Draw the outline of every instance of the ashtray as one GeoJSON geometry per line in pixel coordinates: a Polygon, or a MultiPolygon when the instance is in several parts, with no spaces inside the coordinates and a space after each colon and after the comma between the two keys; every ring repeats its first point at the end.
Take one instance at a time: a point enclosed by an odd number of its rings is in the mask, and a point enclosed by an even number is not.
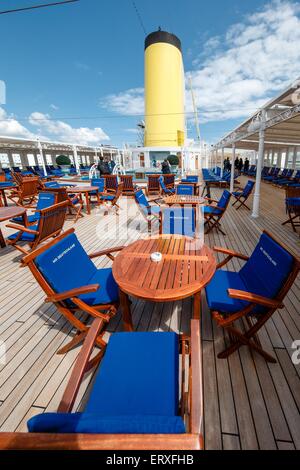
{"type": "Polygon", "coordinates": [[[158,252],[155,252],[151,253],[150,257],[153,262],[160,262],[162,259],[162,253],[158,252]]]}

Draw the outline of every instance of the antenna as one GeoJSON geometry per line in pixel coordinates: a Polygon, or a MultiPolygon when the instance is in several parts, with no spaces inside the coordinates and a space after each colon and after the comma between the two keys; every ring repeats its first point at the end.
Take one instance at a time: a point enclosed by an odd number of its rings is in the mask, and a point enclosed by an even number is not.
{"type": "Polygon", "coordinates": [[[193,107],[194,110],[195,124],[197,136],[197,140],[199,141],[200,144],[201,140],[200,129],[198,115],[195,99],[193,90],[191,76],[189,76],[189,83],[191,92],[193,107]]]}

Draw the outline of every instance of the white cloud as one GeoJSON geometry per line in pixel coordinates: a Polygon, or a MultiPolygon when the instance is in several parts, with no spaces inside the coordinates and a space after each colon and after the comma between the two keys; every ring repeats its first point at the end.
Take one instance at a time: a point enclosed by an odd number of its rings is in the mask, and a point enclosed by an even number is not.
{"type": "MultiPolygon", "coordinates": [[[[186,73],[192,78],[193,88],[201,122],[216,121],[221,121],[233,118],[245,118],[251,114],[277,93],[300,76],[300,3],[287,0],[274,0],[264,5],[262,9],[243,18],[241,22],[230,27],[223,37],[214,36],[207,40],[203,47],[195,57],[193,63],[195,69],[186,73]]],[[[135,88],[107,96],[101,103],[104,108],[125,115],[143,114],[144,104],[143,88],[135,88]]],[[[190,88],[187,82],[186,87],[186,111],[191,114],[193,110],[190,88]]]]}
{"type": "Polygon", "coordinates": [[[70,143],[88,145],[99,144],[101,141],[110,140],[108,135],[100,128],[89,128],[85,127],[75,128],[64,122],[59,120],[52,120],[49,115],[38,112],[34,112],[30,115],[29,120],[30,124],[37,127],[39,133],[44,133],[54,140],[55,139],[61,141],[70,143]]]}
{"type": "Polygon", "coordinates": [[[90,70],[90,66],[82,62],[78,61],[76,61],[75,64],[74,64],[77,69],[84,71],[88,71],[90,70]]]}
{"type": "MultiPolygon", "coordinates": [[[[197,104],[202,122],[240,118],[248,116],[282,89],[283,89],[299,76],[300,64],[300,4],[283,0],[276,0],[265,5],[263,9],[247,17],[241,22],[230,27],[223,40],[223,49],[208,57],[202,67],[190,72],[197,104]]],[[[190,93],[186,93],[186,105],[187,111],[193,111],[190,93]]]]}
{"type": "Polygon", "coordinates": [[[50,108],[54,110],[55,111],[59,110],[59,107],[58,106],[54,104],[50,104],[50,108]]]}
{"type": "Polygon", "coordinates": [[[0,107],[0,136],[17,137],[32,139],[37,137],[25,127],[17,120],[13,116],[9,116],[4,109],[0,107]]]}
{"type": "Polygon", "coordinates": [[[140,115],[144,113],[144,88],[133,88],[121,93],[115,94],[111,94],[106,97],[100,101],[100,105],[104,108],[124,115],[140,115]]]}

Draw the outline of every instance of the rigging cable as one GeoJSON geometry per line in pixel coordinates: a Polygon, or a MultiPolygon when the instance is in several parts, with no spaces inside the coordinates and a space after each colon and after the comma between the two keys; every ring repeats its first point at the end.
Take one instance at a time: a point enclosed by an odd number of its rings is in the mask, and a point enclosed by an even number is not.
{"type": "Polygon", "coordinates": [[[133,8],[134,8],[140,24],[143,31],[146,37],[147,33],[142,19],[140,12],[139,14],[139,11],[134,0],[132,0],[132,2],[133,8]]]}
{"type": "Polygon", "coordinates": [[[24,7],[10,10],[2,11],[0,11],[0,15],[11,13],[24,11],[42,8],[53,6],[56,6],[64,4],[77,2],[81,0],[65,0],[63,1],[50,3],[46,4],[34,5],[28,7],[24,7]]]}

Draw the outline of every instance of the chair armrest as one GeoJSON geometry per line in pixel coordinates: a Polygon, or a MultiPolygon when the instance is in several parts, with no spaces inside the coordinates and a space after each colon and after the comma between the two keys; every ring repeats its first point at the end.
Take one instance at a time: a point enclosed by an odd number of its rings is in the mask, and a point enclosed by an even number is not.
{"type": "Polygon", "coordinates": [[[252,303],[257,304],[270,308],[275,308],[275,309],[284,307],[283,303],[280,301],[257,295],[249,292],[233,289],[228,289],[228,293],[229,297],[241,300],[247,301],[252,303]]]}
{"type": "Polygon", "coordinates": [[[204,197],[204,199],[215,203],[218,203],[219,201],[213,199],[208,197],[204,197]]]}
{"type": "Polygon", "coordinates": [[[54,294],[50,296],[46,297],[45,302],[56,302],[72,298],[72,297],[76,297],[82,294],[90,293],[95,292],[100,288],[100,284],[92,284],[88,285],[77,288],[72,289],[58,294],[54,294]]]}
{"type": "Polygon", "coordinates": [[[215,251],[221,253],[226,254],[230,256],[239,258],[246,261],[250,258],[248,256],[234,251],[223,247],[214,246],[213,249],[215,251]]]}
{"type": "Polygon", "coordinates": [[[201,434],[203,430],[203,375],[202,368],[201,345],[200,324],[198,320],[193,319],[191,322],[191,388],[191,401],[190,432],[193,434],[201,434]]]}
{"type": "Polygon", "coordinates": [[[98,252],[93,253],[89,255],[90,259],[97,257],[103,256],[105,255],[109,257],[110,259],[114,260],[114,258],[111,254],[111,253],[117,252],[122,250],[125,246],[118,246],[120,247],[107,248],[109,249],[102,250],[98,252]]]}
{"type": "Polygon", "coordinates": [[[85,373],[92,352],[99,332],[102,327],[103,320],[97,317],[93,322],[89,330],[85,340],[82,347],[80,351],[68,383],[58,408],[58,412],[65,413],[71,412],[81,383],[85,373]]]}
{"type": "Polygon", "coordinates": [[[7,224],[6,227],[11,228],[24,232],[31,234],[38,234],[39,232],[35,230],[32,230],[23,226],[24,225],[12,224],[7,224]]]}

